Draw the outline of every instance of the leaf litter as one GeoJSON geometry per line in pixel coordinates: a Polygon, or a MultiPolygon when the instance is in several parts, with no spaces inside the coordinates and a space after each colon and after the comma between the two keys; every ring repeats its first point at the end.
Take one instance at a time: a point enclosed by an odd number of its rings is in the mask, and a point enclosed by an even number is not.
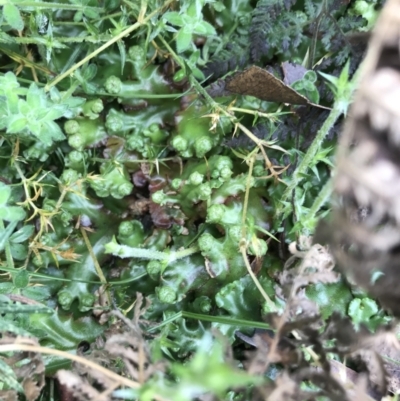
{"type": "MultiPolygon", "coordinates": [[[[289,247],[295,254],[289,260],[279,278],[280,294],[286,304],[282,313],[277,312],[266,314],[263,320],[270,325],[271,330],[257,330],[252,337],[237,333],[238,337],[256,347],[254,351],[249,351],[243,363],[246,371],[253,376],[265,377],[272,365],[279,368],[274,381],[255,386],[252,399],[277,400],[314,400],[321,396],[334,401],[379,399],[386,394],[390,385],[384,359],[381,355],[383,344],[388,351],[398,344],[392,325],[381,327],[373,334],[362,324],[357,330],[349,318],[334,312],[329,320],[324,323],[316,305],[305,296],[304,287],[321,279],[327,282],[335,282],[340,275],[333,270],[332,258],[327,247],[312,243],[309,238],[300,238],[301,245],[289,247]],[[356,371],[344,365],[342,360],[352,361],[356,371]]],[[[142,318],[151,303],[138,293],[132,320],[128,319],[117,310],[112,313],[116,319],[103,342],[100,338],[90,355],[84,355],[99,367],[94,369],[75,363],[72,371],[58,370],[57,378],[65,394],[77,401],[89,400],[114,401],[113,393],[122,384],[104,373],[101,368],[106,368],[132,381],[137,389],[151,381],[154,376],[168,372],[168,363],[161,361],[153,363],[145,328],[148,323],[142,318]]],[[[38,363],[39,354],[30,354],[30,362],[22,373],[28,378],[44,372],[43,366],[38,363]]],[[[25,391],[28,401],[35,401],[43,379],[32,382],[27,380],[25,391]]],[[[6,363],[13,368],[16,376],[21,374],[11,359],[6,363]]],[[[22,352],[11,357],[20,362],[25,356],[22,352]]],[[[17,341],[14,337],[2,338],[1,343],[17,341]]],[[[13,393],[4,394],[4,399],[14,400],[13,393]]],[[[169,397],[163,397],[159,399],[174,399],[169,397]]]]}
{"type": "Polygon", "coordinates": [[[313,400],[321,395],[331,400],[363,400],[380,399],[387,393],[390,380],[385,365],[385,361],[381,354],[383,345],[390,349],[399,345],[392,325],[381,326],[375,333],[371,333],[366,326],[362,325],[356,329],[350,318],[334,312],[326,323],[322,320],[316,305],[304,296],[304,287],[321,279],[327,282],[335,282],[340,275],[333,271],[333,260],[327,248],[315,243],[307,252],[299,252],[292,246],[296,254],[286,264],[288,271],[284,270],[281,275],[282,293],[285,298],[286,306],[282,314],[270,313],[265,316],[265,321],[270,324],[272,330],[256,330],[252,337],[237,333],[239,338],[257,348],[249,353],[246,368],[253,374],[265,375],[272,363],[281,366],[281,372],[273,383],[258,389],[266,400],[313,400]],[[343,364],[341,360],[352,363],[356,371],[343,364]],[[295,257],[300,257],[300,263],[296,264],[295,257]]]}

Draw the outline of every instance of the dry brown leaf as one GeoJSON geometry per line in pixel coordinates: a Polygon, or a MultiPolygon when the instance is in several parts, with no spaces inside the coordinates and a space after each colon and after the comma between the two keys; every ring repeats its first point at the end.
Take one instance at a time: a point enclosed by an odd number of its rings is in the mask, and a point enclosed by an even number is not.
{"type": "Polygon", "coordinates": [[[244,95],[254,96],[260,99],[273,102],[294,104],[301,105],[306,105],[310,103],[307,98],[300,94],[267,71],[257,66],[252,66],[245,70],[234,74],[226,79],[226,89],[234,93],[244,95]]]}

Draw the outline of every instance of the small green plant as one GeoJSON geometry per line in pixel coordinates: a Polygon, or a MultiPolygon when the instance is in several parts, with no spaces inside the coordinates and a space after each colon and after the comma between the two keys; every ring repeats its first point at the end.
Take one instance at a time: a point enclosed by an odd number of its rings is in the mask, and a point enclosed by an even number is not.
{"type": "Polygon", "coordinates": [[[35,136],[48,150],[55,141],[62,141],[65,137],[60,127],[54,121],[70,114],[72,108],[80,106],[84,103],[84,99],[76,99],[64,100],[57,90],[53,90],[52,94],[52,98],[34,83],[30,85],[29,89],[21,88],[14,74],[9,72],[0,78],[0,83],[1,89],[0,93],[1,99],[0,108],[2,115],[0,122],[0,129],[5,129],[10,138],[16,138],[25,143],[33,143],[35,136]]]}
{"type": "Polygon", "coordinates": [[[192,43],[193,35],[207,36],[216,34],[215,28],[209,23],[203,19],[202,10],[206,0],[193,0],[184,4],[183,5],[179,12],[168,12],[163,15],[163,20],[181,29],[172,31],[177,33],[175,39],[178,53],[181,53],[189,48],[192,43]]]}

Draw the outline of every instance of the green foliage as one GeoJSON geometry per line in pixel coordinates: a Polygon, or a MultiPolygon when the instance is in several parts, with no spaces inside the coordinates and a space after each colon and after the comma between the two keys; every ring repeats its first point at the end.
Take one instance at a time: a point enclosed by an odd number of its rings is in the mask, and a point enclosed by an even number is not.
{"type": "Polygon", "coordinates": [[[367,321],[374,315],[378,312],[378,305],[374,300],[367,298],[359,299],[361,298],[355,298],[349,306],[349,314],[357,324],[364,321],[367,321]]]}
{"type": "Polygon", "coordinates": [[[377,2],[375,1],[368,2],[364,0],[357,0],[354,2],[353,9],[353,13],[364,18],[368,21],[368,25],[363,29],[366,31],[370,30],[374,25],[378,16],[378,12],[376,8],[377,2]]]}
{"type": "Polygon", "coordinates": [[[349,83],[349,68],[350,64],[347,62],[338,78],[334,76],[322,73],[319,73],[328,81],[328,85],[332,91],[335,95],[336,100],[339,109],[342,113],[346,114],[352,99],[351,95],[354,89],[354,85],[358,82],[355,80],[349,83]]]}
{"type": "Polygon", "coordinates": [[[213,75],[213,80],[237,68],[241,68],[249,62],[260,63],[273,57],[300,63],[305,59],[310,67],[328,53],[333,53],[326,62],[339,68],[344,63],[353,50],[345,37],[346,32],[362,31],[368,29],[377,14],[373,4],[365,6],[365,2],[356,2],[353,10],[349,12],[338,2],[331,0],[323,0],[317,1],[307,0],[301,3],[291,0],[259,0],[254,8],[250,7],[248,3],[242,1],[239,6],[234,2],[229,2],[227,8],[218,13],[219,18],[228,26],[232,26],[236,29],[229,29],[223,42],[214,45],[216,50],[205,69],[205,76],[213,75]],[[308,55],[298,53],[299,49],[308,50],[308,55]],[[227,15],[231,6],[231,16],[227,15]]]}
{"type": "Polygon", "coordinates": [[[13,233],[8,239],[10,246],[11,254],[14,259],[20,261],[25,260],[28,254],[28,239],[33,235],[34,231],[34,226],[29,224],[22,227],[18,230],[13,233]]]}
{"type": "Polygon", "coordinates": [[[345,315],[352,302],[354,302],[351,292],[347,285],[341,281],[340,282],[331,284],[324,284],[320,283],[308,287],[306,291],[307,297],[309,298],[317,304],[324,319],[325,319],[331,316],[333,312],[338,312],[345,315]]]}
{"type": "MultiPolygon", "coordinates": [[[[83,103],[83,100],[70,98],[70,100],[58,99],[53,99],[48,95],[34,83],[30,85],[29,89],[21,88],[14,74],[9,72],[0,78],[0,109],[2,116],[0,120],[0,129],[6,129],[6,133],[11,137],[16,137],[25,142],[33,142],[32,135],[48,147],[52,145],[54,141],[59,141],[65,138],[59,126],[54,121],[68,115],[70,107],[76,107],[83,103]],[[25,99],[18,96],[23,95],[25,99]]],[[[59,95],[56,91],[55,96],[59,95]]]]}
{"type": "Polygon", "coordinates": [[[259,61],[261,57],[273,49],[279,48],[286,53],[290,47],[296,48],[301,44],[303,27],[306,23],[307,19],[305,13],[293,12],[287,12],[294,5],[295,1],[284,1],[278,0],[274,1],[266,0],[259,0],[256,7],[253,12],[252,19],[252,24],[250,30],[250,36],[252,44],[251,54],[254,61],[259,61]]]}
{"type": "Polygon", "coordinates": [[[316,86],[317,76],[314,71],[307,71],[302,79],[294,82],[291,86],[295,90],[309,99],[312,103],[319,104],[319,94],[318,90],[316,86]]]}
{"type": "Polygon", "coordinates": [[[214,35],[216,32],[215,28],[209,23],[203,20],[202,9],[205,2],[204,0],[192,0],[184,5],[179,12],[168,12],[163,15],[163,20],[171,24],[179,27],[180,29],[176,31],[176,35],[175,39],[178,53],[180,53],[188,49],[191,46],[193,34],[205,36],[214,35]]]}
{"type": "Polygon", "coordinates": [[[22,31],[24,27],[24,22],[22,18],[19,10],[17,6],[11,2],[7,2],[3,7],[3,15],[6,21],[11,27],[12,29],[16,29],[17,30],[22,31]]]}
{"type": "Polygon", "coordinates": [[[224,361],[224,349],[222,344],[218,341],[211,342],[211,338],[210,334],[206,334],[199,345],[198,350],[194,358],[186,365],[177,364],[173,365],[172,370],[180,379],[180,385],[173,391],[176,391],[177,399],[191,399],[205,392],[211,392],[221,397],[226,391],[229,388],[238,386],[239,387],[257,383],[261,381],[259,378],[250,376],[239,371],[236,371],[224,361]]]}
{"type": "Polygon", "coordinates": [[[23,393],[23,389],[21,385],[18,381],[16,376],[12,368],[7,365],[4,361],[0,359],[0,370],[2,374],[3,379],[2,380],[2,384],[3,384],[9,388],[17,391],[23,393]]]}
{"type": "Polygon", "coordinates": [[[115,165],[110,163],[106,163],[100,166],[101,178],[91,180],[91,186],[99,197],[104,197],[111,196],[116,199],[121,199],[128,195],[132,192],[133,186],[129,179],[129,176],[126,170],[123,166],[115,165]]]}
{"type": "Polygon", "coordinates": [[[184,365],[176,363],[171,365],[171,374],[176,378],[176,382],[169,381],[160,375],[143,387],[140,392],[129,390],[119,390],[115,392],[115,395],[124,399],[132,399],[139,396],[141,400],[148,401],[152,400],[156,395],[162,393],[166,398],[182,401],[188,401],[205,394],[213,394],[217,396],[222,397],[228,389],[247,386],[263,382],[262,379],[248,375],[234,368],[229,362],[225,360],[225,347],[221,340],[213,338],[210,333],[206,333],[198,343],[197,351],[195,355],[188,364],[184,365]]]}
{"type": "Polygon", "coordinates": [[[85,147],[91,146],[95,146],[107,137],[107,134],[105,130],[104,124],[98,119],[78,118],[80,119],[69,119],[64,125],[64,130],[68,137],[68,144],[73,148],[81,152],[85,147]]]}
{"type": "Polygon", "coordinates": [[[209,121],[203,117],[206,110],[204,107],[200,108],[193,106],[188,109],[180,116],[178,118],[177,130],[171,141],[171,144],[181,157],[189,158],[195,156],[198,158],[202,158],[221,142],[220,132],[210,132],[209,121]]]}
{"type": "MultiPolygon", "coordinates": [[[[237,329],[268,328],[265,315],[286,309],[285,287],[280,283],[287,244],[303,233],[312,234],[318,219],[328,213],[329,181],[335,138],[331,133],[339,117],[348,110],[355,84],[353,64],[343,64],[350,51],[342,35],[373,25],[375,10],[359,1],[347,11],[330,1],[300,2],[275,0],[211,2],[200,0],[131,2],[74,0],[66,3],[36,2],[3,2],[0,38],[4,73],[0,75],[0,298],[0,332],[37,338],[41,345],[75,354],[82,342],[100,345],[123,320],[109,313],[111,308],[119,309],[137,325],[136,335],[148,338],[153,359],[162,361],[168,367],[145,379],[136,389],[110,390],[116,398],[141,400],[164,399],[188,401],[211,394],[222,399],[235,399],[246,385],[248,394],[265,380],[246,373],[237,357],[243,354],[244,345],[234,337],[237,329]],[[213,100],[203,86],[204,79],[213,79],[256,61],[264,65],[272,60],[309,64],[304,76],[290,85],[313,102],[333,108],[331,112],[309,107],[300,108],[226,94],[213,100]],[[138,291],[151,302],[147,309],[136,305],[138,291]],[[211,329],[218,329],[226,338],[212,337],[211,329]],[[233,358],[226,358],[231,344],[235,351],[233,358]]],[[[308,298],[318,304],[324,321],[336,310],[351,317],[354,324],[374,330],[388,319],[371,298],[355,298],[346,282],[311,284],[304,290],[308,298]]],[[[6,389],[24,390],[12,369],[0,358],[0,369],[6,389]]],[[[70,364],[57,356],[45,356],[46,372],[53,375],[62,364],[70,369],[70,364]]],[[[113,358],[108,367],[121,371],[120,359],[113,358]]],[[[129,344],[129,351],[142,348],[129,344]]]]}
{"type": "Polygon", "coordinates": [[[12,222],[16,222],[20,221],[24,219],[26,215],[24,209],[18,206],[11,206],[7,204],[10,199],[12,191],[10,187],[3,183],[0,183],[0,218],[4,221],[12,222]]]}
{"type": "MultiPolygon", "coordinates": [[[[245,319],[252,318],[257,319],[259,303],[259,297],[258,292],[253,282],[250,277],[246,276],[239,279],[221,288],[219,292],[217,293],[215,298],[217,306],[223,309],[231,315],[245,319]]],[[[275,294],[272,280],[269,278],[264,276],[259,278],[261,284],[269,296],[273,298],[275,294]]]]}

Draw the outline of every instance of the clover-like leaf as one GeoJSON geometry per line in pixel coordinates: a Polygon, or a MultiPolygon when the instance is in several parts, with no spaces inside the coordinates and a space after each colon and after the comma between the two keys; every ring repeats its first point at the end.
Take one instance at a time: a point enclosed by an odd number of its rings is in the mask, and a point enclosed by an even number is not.
{"type": "Polygon", "coordinates": [[[20,207],[16,206],[0,206],[0,219],[7,221],[19,221],[23,220],[26,216],[26,214],[24,210],[20,207]]]}
{"type": "Polygon", "coordinates": [[[15,228],[18,223],[18,221],[12,221],[14,222],[10,222],[3,230],[0,230],[0,251],[3,251],[5,248],[5,246],[15,228]]]}
{"type": "Polygon", "coordinates": [[[0,207],[6,205],[11,195],[11,188],[5,184],[4,183],[0,183],[0,207]]]}
{"type": "Polygon", "coordinates": [[[11,241],[15,243],[21,243],[27,240],[34,232],[34,226],[30,224],[24,226],[15,232],[14,232],[10,238],[10,242],[11,241]]]}
{"type": "Polygon", "coordinates": [[[27,89],[20,86],[15,76],[12,72],[8,72],[0,77],[0,95],[6,97],[2,101],[4,111],[6,115],[14,114],[18,113],[18,105],[19,99],[18,95],[24,95],[27,93],[27,89]]]}
{"type": "Polygon", "coordinates": [[[21,289],[27,287],[29,283],[29,273],[25,270],[20,270],[12,276],[14,286],[21,289]]]}
{"type": "Polygon", "coordinates": [[[10,245],[11,255],[14,260],[18,260],[20,261],[25,260],[28,255],[28,244],[23,244],[10,242],[10,245]]]}

